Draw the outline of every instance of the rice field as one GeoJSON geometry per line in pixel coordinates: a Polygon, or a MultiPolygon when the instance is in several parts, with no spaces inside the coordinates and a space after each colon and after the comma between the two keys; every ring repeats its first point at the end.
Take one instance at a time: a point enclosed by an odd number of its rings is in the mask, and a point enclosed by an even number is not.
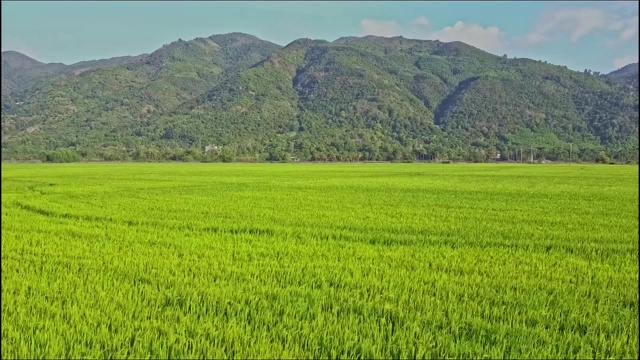
{"type": "Polygon", "coordinates": [[[638,166],[446,164],[2,164],[2,358],[494,358],[638,358],[638,166]]]}

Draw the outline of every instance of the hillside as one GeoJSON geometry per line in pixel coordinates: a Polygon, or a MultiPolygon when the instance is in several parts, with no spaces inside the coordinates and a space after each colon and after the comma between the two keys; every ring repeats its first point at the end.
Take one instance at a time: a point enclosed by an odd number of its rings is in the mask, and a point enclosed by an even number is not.
{"type": "Polygon", "coordinates": [[[633,90],[638,91],[639,81],[639,63],[632,63],[621,68],[608,74],[607,77],[615,80],[623,82],[630,86],[633,90]]]}
{"type": "Polygon", "coordinates": [[[639,72],[639,63],[635,63],[629,64],[623,67],[608,74],[609,77],[618,78],[635,77],[633,76],[637,77],[639,72]]]}
{"type": "MultiPolygon", "coordinates": [[[[563,67],[526,59],[511,59],[495,56],[466,44],[368,36],[341,38],[331,43],[321,40],[299,39],[283,48],[249,35],[236,33],[171,43],[150,54],[105,67],[78,66],[25,90],[20,105],[2,106],[2,160],[36,158],[44,151],[71,148],[88,159],[125,160],[195,159],[215,161],[248,158],[285,161],[293,157],[305,160],[390,160],[441,159],[483,161],[497,158],[512,159],[517,152],[528,158],[533,147],[535,159],[567,160],[571,143],[574,157],[593,162],[601,151],[620,161],[638,160],[638,97],[626,81],[618,81],[615,74],[604,76],[575,72],[563,67]]],[[[3,77],[3,104],[6,89],[16,81],[3,77]]],[[[26,70],[47,66],[24,60],[26,70]]]]}
{"type": "MultiPolygon", "coordinates": [[[[3,95],[10,96],[17,101],[22,100],[22,96],[29,96],[29,91],[33,91],[37,86],[47,81],[64,74],[78,74],[83,71],[97,68],[101,68],[125,64],[136,61],[142,57],[138,56],[127,56],[101,60],[86,61],[70,65],[56,63],[44,64],[23,54],[13,51],[6,51],[2,53],[2,89],[3,95]]],[[[7,103],[3,100],[3,109],[11,104],[7,103]]]]}

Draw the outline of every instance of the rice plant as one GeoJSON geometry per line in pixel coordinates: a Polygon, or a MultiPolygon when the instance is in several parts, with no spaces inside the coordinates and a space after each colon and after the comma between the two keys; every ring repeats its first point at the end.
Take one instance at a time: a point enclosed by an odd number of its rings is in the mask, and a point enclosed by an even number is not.
{"type": "Polygon", "coordinates": [[[2,358],[487,358],[636,358],[638,351],[638,168],[630,166],[557,165],[551,166],[481,164],[451,165],[395,164],[2,164],[2,358]]]}

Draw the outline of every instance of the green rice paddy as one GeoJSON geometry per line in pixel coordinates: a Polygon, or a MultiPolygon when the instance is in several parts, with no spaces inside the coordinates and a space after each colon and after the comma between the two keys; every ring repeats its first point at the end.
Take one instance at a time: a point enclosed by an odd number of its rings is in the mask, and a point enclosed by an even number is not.
{"type": "Polygon", "coordinates": [[[2,164],[2,358],[552,358],[637,358],[638,350],[638,166],[444,164],[2,164]]]}

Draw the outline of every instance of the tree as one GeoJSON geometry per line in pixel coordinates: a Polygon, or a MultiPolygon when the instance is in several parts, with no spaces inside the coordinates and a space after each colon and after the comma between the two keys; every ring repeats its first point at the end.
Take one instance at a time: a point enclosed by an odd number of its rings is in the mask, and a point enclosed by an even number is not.
{"type": "Polygon", "coordinates": [[[235,157],[235,155],[231,149],[227,147],[224,147],[222,150],[220,158],[221,158],[221,161],[226,163],[234,161],[235,157]]]}
{"type": "Polygon", "coordinates": [[[596,161],[598,163],[604,163],[606,164],[610,162],[610,158],[608,157],[604,151],[600,151],[597,156],[596,161]]]}
{"type": "Polygon", "coordinates": [[[75,150],[71,149],[60,149],[53,151],[49,152],[45,152],[41,158],[43,162],[58,163],[66,163],[77,162],[81,160],[80,156],[78,154],[75,150]]]}

